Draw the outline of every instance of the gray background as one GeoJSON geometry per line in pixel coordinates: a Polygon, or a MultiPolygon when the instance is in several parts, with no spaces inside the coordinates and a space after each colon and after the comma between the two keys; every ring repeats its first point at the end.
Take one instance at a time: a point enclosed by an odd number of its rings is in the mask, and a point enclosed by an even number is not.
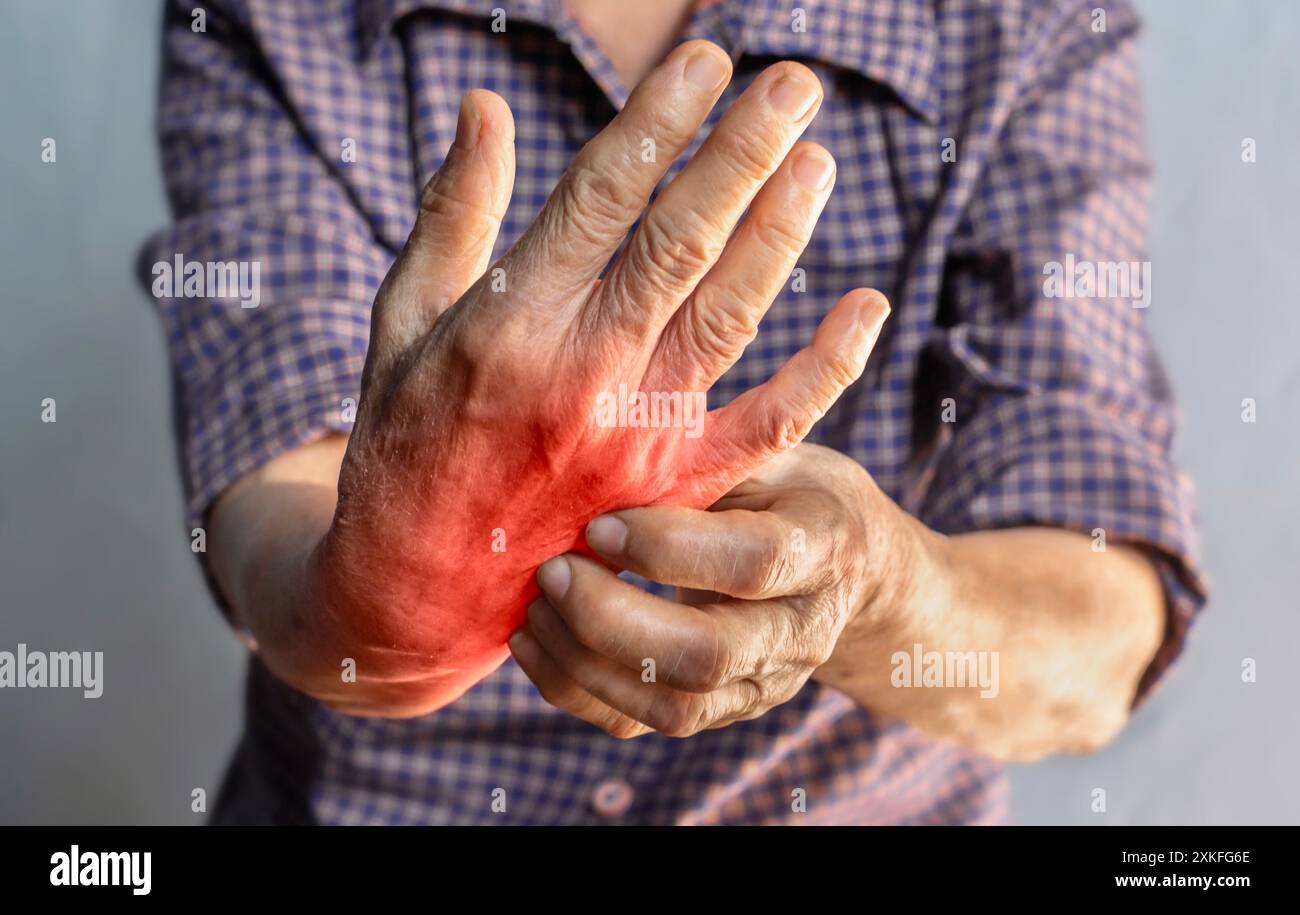
{"type": "MultiPolygon", "coordinates": [[[[4,282],[0,358],[0,648],[103,649],[107,691],[92,702],[69,690],[0,691],[0,823],[193,823],[189,792],[201,786],[212,796],[238,728],[243,653],[209,603],[188,545],[169,430],[168,370],[159,328],[130,271],[138,241],[167,220],[151,126],[159,17],[157,0],[64,3],[7,0],[0,36],[0,187],[0,274],[4,282]],[[40,423],[40,401],[57,398],[58,423],[40,423]],[[57,139],[57,165],[39,162],[40,141],[57,139]]],[[[1279,0],[1236,3],[1144,0],[1150,140],[1158,168],[1151,322],[1185,409],[1179,456],[1200,485],[1205,553],[1216,595],[1176,673],[1113,745],[1092,757],[1055,760],[1014,770],[1016,813],[1030,823],[1300,823],[1300,733],[1295,680],[1300,632],[1296,593],[1300,508],[1300,346],[1293,267],[1300,238],[1300,102],[1300,4],[1279,0]],[[1259,682],[1242,684],[1239,666],[1247,656],[1258,661],[1259,682]],[[1258,141],[1258,163],[1240,162],[1243,137],[1258,141]],[[1258,423],[1241,423],[1243,397],[1258,401],[1258,423]],[[1091,813],[1090,791],[1107,789],[1108,812],[1091,813]]]]}

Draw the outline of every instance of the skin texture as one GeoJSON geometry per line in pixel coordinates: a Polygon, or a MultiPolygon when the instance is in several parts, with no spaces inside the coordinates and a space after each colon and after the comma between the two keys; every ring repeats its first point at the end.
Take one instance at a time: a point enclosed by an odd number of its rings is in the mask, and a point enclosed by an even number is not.
{"type": "MultiPolygon", "coordinates": [[[[623,389],[688,395],[705,391],[741,354],[773,296],[788,277],[831,190],[834,168],[826,150],[796,140],[820,104],[821,87],[808,69],[788,62],[772,67],[731,107],[686,169],[645,209],[649,195],[694,134],[726,83],[730,62],[718,47],[696,41],[685,45],[643,82],[615,121],[583,150],[528,232],[486,275],[484,271],[511,186],[513,129],[508,108],[490,92],[469,94],[447,162],[424,191],[417,227],[377,296],[358,416],[340,471],[335,517],[308,565],[338,648],[356,663],[358,677],[378,686],[402,684],[412,695],[401,711],[428,711],[456,698],[506,658],[506,641],[537,592],[532,573],[547,557],[582,546],[582,529],[594,514],[658,502],[706,507],[773,455],[792,448],[860,373],[888,310],[882,295],[865,289],[849,293],[833,308],[809,345],[766,383],[706,417],[699,438],[677,428],[602,427],[595,409],[602,395],[623,389]],[[644,209],[644,218],[611,268],[599,277],[644,209]],[[638,155],[648,137],[657,145],[655,162],[638,155]]],[[[318,691],[324,688],[314,649],[276,657],[281,640],[257,637],[268,659],[318,691]]]]}
{"type": "Polygon", "coordinates": [[[730,63],[712,44],[681,45],[642,82],[617,119],[584,149],[525,236],[496,265],[488,262],[513,177],[513,126],[504,101],[482,90],[465,97],[455,144],[423,195],[417,226],[377,296],[357,423],[350,437],[330,436],[273,460],[230,486],[214,507],[209,541],[213,571],[268,667],[285,681],[344,712],[386,716],[422,715],[449,703],[501,663],[509,650],[548,700],[622,737],[654,729],[681,736],[763,714],[813,676],[880,714],[901,717],[934,734],[1013,759],[1099,746],[1120,727],[1163,633],[1164,601],[1153,567],[1135,547],[1092,554],[1083,535],[1037,528],[940,537],[897,508],[851,458],[798,442],[861,371],[888,311],[882,295],[856,289],[837,302],[810,343],[767,383],[708,415],[698,439],[677,428],[606,428],[592,410],[603,391],[704,392],[740,355],[804,247],[834,181],[827,151],[796,140],[821,98],[814,75],[789,61],[772,67],[737,101],[687,168],[664,191],[625,240],[667,164],[686,146],[725,84],[730,63]],[[970,689],[893,689],[888,658],[918,642],[936,649],[1000,651],[1001,694],[985,701],[970,689]],[[620,567],[684,588],[679,602],[646,595],[614,577],[620,567]],[[656,143],[658,165],[639,157],[647,136],[656,143]],[[656,682],[641,679],[647,657],[656,662],[656,682]],[[356,682],[339,675],[350,660],[356,682]]]}
{"type": "Polygon", "coordinates": [[[1092,553],[1090,538],[1063,530],[1023,529],[946,537],[933,533],[890,501],[856,462],[830,449],[806,444],[771,461],[706,512],[670,506],[633,509],[593,520],[587,541],[608,564],[681,587],[677,602],[649,595],[584,556],[568,555],[546,563],[537,574],[545,594],[529,607],[528,622],[510,641],[514,656],[549,701],[621,738],[656,730],[679,737],[759,716],[790,698],[812,676],[880,714],[903,718],[930,733],[1010,759],[1031,760],[1059,750],[1092,751],[1118,732],[1126,719],[1137,681],[1160,642],[1160,613],[1134,617],[1133,606],[1158,611],[1163,597],[1149,562],[1131,546],[1092,553]],[[977,688],[897,689],[891,684],[892,655],[918,643],[938,651],[997,650],[1001,662],[997,697],[982,698],[977,688]],[[655,682],[646,682],[647,660],[654,660],[655,682]]]}

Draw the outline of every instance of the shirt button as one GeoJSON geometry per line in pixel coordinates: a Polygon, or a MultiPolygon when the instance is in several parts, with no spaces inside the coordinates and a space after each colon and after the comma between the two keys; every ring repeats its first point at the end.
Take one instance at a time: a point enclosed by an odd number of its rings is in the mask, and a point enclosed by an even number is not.
{"type": "Polygon", "coordinates": [[[618,817],[625,813],[630,807],[633,800],[633,791],[631,787],[625,780],[617,778],[604,781],[595,788],[592,794],[592,805],[596,813],[604,817],[618,817]]]}

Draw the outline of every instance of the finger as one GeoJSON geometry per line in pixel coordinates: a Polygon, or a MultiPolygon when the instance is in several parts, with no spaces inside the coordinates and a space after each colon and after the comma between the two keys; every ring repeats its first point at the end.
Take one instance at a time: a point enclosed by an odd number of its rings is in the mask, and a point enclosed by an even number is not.
{"type": "Polygon", "coordinates": [[[517,631],[509,641],[512,656],[548,703],[590,723],[616,738],[627,739],[649,733],[651,728],[613,709],[574,682],[542,647],[526,625],[517,631]]]}
{"type": "Polygon", "coordinates": [[[578,641],[552,606],[545,600],[535,602],[529,609],[529,629],[566,676],[597,699],[618,712],[668,736],[686,737],[705,729],[717,721],[749,713],[760,700],[761,691],[753,680],[739,680],[705,693],[694,693],[678,690],[661,681],[647,681],[642,675],[598,654],[578,641]]]}
{"type": "Polygon", "coordinates": [[[762,511],[705,511],[675,506],[659,506],[621,511],[596,518],[586,527],[586,542],[601,556],[617,566],[654,581],[751,600],[811,593],[818,589],[829,559],[822,550],[823,538],[814,537],[774,513],[762,511]]]}
{"type": "Polygon", "coordinates": [[[656,334],[721,254],[736,223],[765,182],[774,173],[814,115],[823,94],[816,76],[803,65],[787,61],[768,68],[726,113],[693,158],[650,207],[623,255],[610,271],[602,299],[618,301],[615,318],[634,331],[644,328],[656,334]]]}
{"type": "Polygon", "coordinates": [[[659,341],[647,384],[648,390],[681,391],[707,391],[722,374],[733,365],[756,334],[763,316],[785,285],[809,241],[819,217],[831,193],[835,170],[834,161],[827,151],[814,143],[798,142],[773,177],[762,187],[739,227],[712,268],[669,321],[659,341]]]}
{"type": "Polygon", "coordinates": [[[374,317],[375,337],[381,353],[398,352],[427,332],[437,318],[461,297],[485,272],[511,195],[515,167],[513,117],[506,102],[490,90],[475,89],[462,98],[455,139],[443,163],[422,192],[416,223],[404,248],[378,295],[374,317]]]}
{"type": "Polygon", "coordinates": [[[683,43],[635,89],[616,118],[581,150],[529,229],[502,262],[508,276],[544,267],[547,284],[545,294],[555,305],[571,299],[589,288],[622,242],[672,161],[689,145],[729,79],[732,65],[725,51],[710,42],[700,40],[683,43]]]}
{"type": "Polygon", "coordinates": [[[705,475],[712,472],[746,472],[795,447],[850,385],[859,378],[890,309],[884,296],[875,290],[859,289],[842,296],[819,326],[809,346],[796,353],[769,380],[743,394],[724,407],[709,414],[712,433],[697,452],[695,472],[705,475]]]}
{"type": "Polygon", "coordinates": [[[658,680],[680,691],[707,693],[747,676],[759,667],[782,634],[772,613],[757,612],[745,618],[718,610],[717,605],[698,608],[679,605],[638,588],[591,560],[570,553],[544,563],[536,577],[547,600],[576,639],[592,652],[639,675],[652,667],[658,680]]]}

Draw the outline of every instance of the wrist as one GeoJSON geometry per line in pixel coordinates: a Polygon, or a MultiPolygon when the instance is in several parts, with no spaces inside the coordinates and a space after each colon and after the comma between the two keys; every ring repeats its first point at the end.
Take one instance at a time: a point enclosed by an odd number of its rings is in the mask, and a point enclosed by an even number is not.
{"type": "Polygon", "coordinates": [[[897,505],[872,481],[863,515],[864,548],[867,559],[860,595],[849,624],[851,628],[908,637],[948,616],[955,587],[949,538],[931,529],[897,505]],[[917,621],[921,618],[928,620],[928,625],[921,627],[917,621]]]}
{"type": "Polygon", "coordinates": [[[865,708],[891,708],[890,661],[895,652],[918,643],[929,644],[949,624],[954,580],[951,570],[949,540],[906,513],[872,483],[863,496],[861,554],[864,558],[849,620],[839,634],[830,658],[813,675],[818,681],[846,693],[865,708]]]}
{"type": "Polygon", "coordinates": [[[303,534],[283,537],[243,567],[239,586],[238,618],[251,633],[255,641],[253,648],[268,668],[280,678],[310,694],[310,683],[320,678],[327,667],[337,672],[338,647],[346,641],[338,629],[338,621],[325,579],[321,575],[318,553],[324,541],[323,534],[303,534]]]}

